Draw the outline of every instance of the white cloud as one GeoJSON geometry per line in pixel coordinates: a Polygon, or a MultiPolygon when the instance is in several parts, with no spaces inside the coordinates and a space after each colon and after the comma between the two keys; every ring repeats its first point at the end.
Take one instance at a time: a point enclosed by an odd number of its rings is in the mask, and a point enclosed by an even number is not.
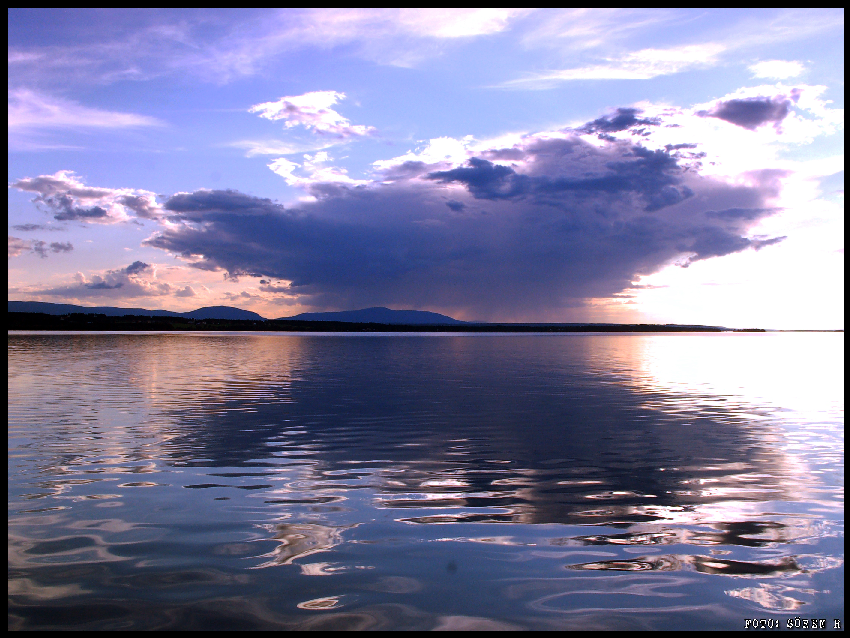
{"type": "Polygon", "coordinates": [[[326,187],[330,185],[340,185],[353,186],[369,184],[369,180],[355,180],[349,176],[344,168],[329,165],[333,159],[324,151],[319,151],[313,155],[305,154],[303,158],[303,163],[299,164],[283,158],[274,159],[268,166],[272,171],[284,178],[288,185],[298,187],[310,191],[313,185],[322,185],[326,187]],[[295,170],[305,174],[300,176],[295,174],[295,170]]]}
{"type": "Polygon", "coordinates": [[[754,77],[763,78],[779,79],[780,80],[799,76],[805,69],[802,63],[795,61],[771,60],[753,64],[749,68],[754,77]]]}
{"type": "Polygon", "coordinates": [[[468,136],[461,140],[449,137],[434,138],[422,147],[414,151],[410,151],[400,156],[386,160],[374,161],[373,166],[379,171],[387,172],[408,162],[420,162],[434,167],[442,163],[454,166],[462,163],[470,157],[469,146],[472,142],[472,136],[468,136]]]}
{"type": "Polygon", "coordinates": [[[285,158],[279,158],[269,163],[268,166],[271,170],[285,179],[287,183],[291,185],[297,183],[300,178],[293,175],[293,172],[300,167],[300,165],[285,158]]]}
{"type": "Polygon", "coordinates": [[[302,126],[316,133],[340,138],[361,137],[371,134],[375,131],[374,127],[359,125],[352,125],[350,121],[330,107],[346,97],[344,93],[333,91],[314,91],[302,95],[283,97],[276,101],[263,103],[252,106],[249,111],[271,121],[284,120],[286,128],[302,126]]]}

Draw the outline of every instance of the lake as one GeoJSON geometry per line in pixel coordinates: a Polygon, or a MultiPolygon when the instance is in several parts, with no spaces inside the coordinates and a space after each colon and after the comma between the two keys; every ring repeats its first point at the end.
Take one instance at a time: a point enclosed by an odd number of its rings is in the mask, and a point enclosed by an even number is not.
{"type": "Polygon", "coordinates": [[[844,333],[532,334],[8,333],[9,454],[9,627],[16,629],[744,629],[746,621],[790,622],[824,618],[829,629],[844,615],[844,333]]]}

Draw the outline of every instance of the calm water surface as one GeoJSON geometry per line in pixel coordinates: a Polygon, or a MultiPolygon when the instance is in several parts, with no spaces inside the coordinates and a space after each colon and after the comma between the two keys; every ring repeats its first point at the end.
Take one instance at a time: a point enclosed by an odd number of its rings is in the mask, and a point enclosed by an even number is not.
{"type": "Polygon", "coordinates": [[[844,615],[844,457],[843,334],[508,335],[139,334],[9,333],[9,623],[12,628],[168,629],[375,629],[744,628],[745,619],[826,618],[829,626],[844,615]]]}

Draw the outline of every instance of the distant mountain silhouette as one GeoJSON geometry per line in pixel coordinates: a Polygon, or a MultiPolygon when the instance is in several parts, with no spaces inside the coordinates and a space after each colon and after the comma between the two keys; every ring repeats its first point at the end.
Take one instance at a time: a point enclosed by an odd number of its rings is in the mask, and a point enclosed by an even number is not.
{"type": "Polygon", "coordinates": [[[194,319],[218,319],[263,321],[266,319],[256,313],[229,306],[213,306],[211,307],[204,307],[190,312],[184,313],[181,316],[194,319]]]}
{"type": "Polygon", "coordinates": [[[282,317],[278,320],[323,321],[333,321],[359,323],[397,324],[404,325],[440,325],[461,324],[466,323],[444,315],[428,311],[406,310],[394,310],[383,307],[374,307],[358,310],[331,312],[303,313],[290,317],[282,317]]]}
{"type": "Polygon", "coordinates": [[[152,324],[168,324],[164,329],[209,330],[225,329],[220,325],[197,323],[176,328],[168,322],[168,318],[198,321],[232,322],[227,329],[238,330],[290,330],[312,332],[357,330],[404,330],[406,326],[413,330],[426,331],[499,332],[718,332],[722,331],[749,332],[765,332],[760,328],[741,330],[715,326],[670,324],[504,323],[467,322],[434,312],[411,310],[394,310],[383,307],[377,307],[348,311],[308,313],[268,320],[256,313],[229,306],[204,307],[185,313],[163,310],[101,306],[94,307],[31,301],[8,301],[8,321],[14,330],[150,330],[152,324]],[[382,329],[357,324],[375,324],[389,326],[382,329]],[[45,319],[45,315],[61,317],[55,320],[45,319]],[[164,319],[132,319],[132,316],[164,319]],[[259,327],[252,322],[270,322],[259,327]],[[82,315],[74,318],[66,315],[82,315]],[[98,317],[84,315],[103,315],[98,317]]]}
{"type": "MultiPolygon", "coordinates": [[[[399,326],[454,326],[463,331],[491,331],[495,330],[520,331],[540,331],[615,332],[619,331],[654,332],[710,331],[725,331],[733,329],[717,326],[666,324],[655,324],[515,323],[464,322],[435,312],[411,310],[394,310],[383,307],[374,307],[359,310],[332,312],[303,313],[290,317],[281,317],[273,321],[330,322],[394,325],[399,326]]],[[[39,313],[56,316],[75,314],[97,314],[109,317],[122,317],[129,316],[179,318],[197,320],[253,321],[269,321],[257,313],[230,306],[203,307],[190,312],[181,313],[172,311],[102,306],[92,307],[68,304],[28,301],[8,301],[8,313],[39,313]]],[[[284,328],[270,324],[267,329],[314,329],[301,327],[284,328]]],[[[237,329],[257,329],[243,326],[237,329]]],[[[763,329],[750,329],[746,331],[763,331],[763,329]]],[[[322,326],[316,325],[315,329],[324,330],[322,326]]]]}
{"type": "MultiPolygon", "coordinates": [[[[152,310],[140,308],[125,308],[106,306],[89,307],[79,305],[29,301],[8,301],[8,312],[44,313],[51,315],[63,315],[77,313],[90,314],[101,314],[112,317],[118,317],[130,315],[147,316],[179,317],[199,320],[204,319],[242,320],[263,321],[266,319],[256,313],[229,306],[220,306],[204,307],[185,313],[163,310],[152,310]]],[[[281,317],[280,320],[323,321],[333,321],[357,323],[371,323],[399,325],[448,325],[465,323],[444,315],[432,312],[412,310],[392,310],[382,306],[358,310],[333,312],[304,313],[291,317],[281,317]]]]}
{"type": "Polygon", "coordinates": [[[99,307],[89,307],[70,304],[58,304],[46,302],[18,301],[8,301],[8,307],[7,312],[18,312],[41,313],[53,315],[61,315],[77,313],[92,314],[100,314],[119,317],[128,315],[177,317],[197,319],[217,319],[262,321],[266,319],[254,312],[227,306],[217,306],[200,308],[191,312],[181,313],[164,310],[151,310],[139,308],[99,307]]]}

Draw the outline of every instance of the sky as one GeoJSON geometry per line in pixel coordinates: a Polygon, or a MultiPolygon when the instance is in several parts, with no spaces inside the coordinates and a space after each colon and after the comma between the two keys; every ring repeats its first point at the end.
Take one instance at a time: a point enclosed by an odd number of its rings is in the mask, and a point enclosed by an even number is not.
{"type": "Polygon", "coordinates": [[[673,323],[785,329],[843,329],[844,323],[844,24],[843,9],[230,9],[9,9],[8,70],[9,299],[189,311],[203,306],[230,305],[275,318],[311,311],[349,310],[377,306],[434,311],[469,321],[673,323]]]}

